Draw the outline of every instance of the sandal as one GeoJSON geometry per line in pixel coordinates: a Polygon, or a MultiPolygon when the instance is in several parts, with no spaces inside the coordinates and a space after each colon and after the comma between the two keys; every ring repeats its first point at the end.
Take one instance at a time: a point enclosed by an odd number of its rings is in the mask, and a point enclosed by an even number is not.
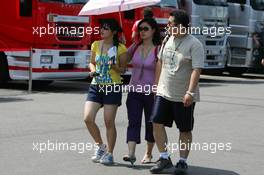
{"type": "Polygon", "coordinates": [[[136,157],[128,156],[130,155],[125,155],[123,158],[124,161],[129,162],[132,164],[130,165],[134,165],[134,164],[136,161],[136,157]]]}
{"type": "Polygon", "coordinates": [[[145,155],[141,161],[142,164],[147,164],[152,163],[152,160],[153,156],[151,156],[153,155],[149,156],[145,154],[145,155]]]}

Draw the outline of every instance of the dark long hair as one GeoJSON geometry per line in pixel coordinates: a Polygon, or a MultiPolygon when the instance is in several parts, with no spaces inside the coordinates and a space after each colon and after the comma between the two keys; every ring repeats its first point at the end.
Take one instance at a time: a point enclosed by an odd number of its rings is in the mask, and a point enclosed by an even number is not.
{"type": "MultiPolygon", "coordinates": [[[[155,46],[160,45],[161,43],[161,39],[160,30],[158,25],[155,19],[153,18],[145,18],[143,19],[139,22],[137,30],[139,31],[139,28],[141,24],[145,22],[146,23],[151,26],[152,29],[155,29],[155,31],[153,35],[152,41],[155,46]]],[[[140,37],[140,33],[138,33],[138,37],[140,37]]]]}
{"type": "Polygon", "coordinates": [[[119,24],[117,20],[113,18],[107,18],[105,19],[101,19],[100,22],[101,27],[105,25],[109,27],[112,32],[116,32],[113,37],[113,45],[117,47],[117,49],[120,42],[119,41],[118,33],[123,31],[122,30],[122,29],[119,24]]]}

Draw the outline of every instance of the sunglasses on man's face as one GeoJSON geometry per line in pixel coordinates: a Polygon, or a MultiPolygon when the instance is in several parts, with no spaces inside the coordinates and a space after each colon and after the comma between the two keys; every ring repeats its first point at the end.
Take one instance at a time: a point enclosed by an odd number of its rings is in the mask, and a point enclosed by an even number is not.
{"type": "Polygon", "coordinates": [[[150,28],[148,27],[139,27],[138,31],[139,29],[139,32],[144,31],[145,31],[145,32],[150,30],[150,28]]]}

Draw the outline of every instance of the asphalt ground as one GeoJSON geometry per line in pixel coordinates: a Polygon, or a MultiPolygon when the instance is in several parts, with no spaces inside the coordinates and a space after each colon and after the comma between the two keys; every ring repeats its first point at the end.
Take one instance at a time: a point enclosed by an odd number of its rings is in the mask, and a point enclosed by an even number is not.
{"type": "MultiPolygon", "coordinates": [[[[85,81],[57,81],[48,87],[33,87],[32,93],[27,93],[27,84],[23,82],[12,82],[0,90],[0,175],[69,175],[73,174],[84,175],[142,175],[149,174],[149,168],[154,164],[141,165],[140,161],[145,152],[144,137],[144,123],[142,127],[142,144],[137,146],[136,156],[138,160],[134,168],[122,161],[122,156],[127,153],[126,136],[127,123],[128,123],[125,104],[127,93],[123,93],[123,104],[118,111],[116,121],[118,136],[114,154],[116,164],[110,167],[92,163],[90,158],[94,151],[94,144],[83,122],[83,108],[89,83],[85,81]],[[55,149],[55,145],[61,143],[68,144],[68,149],[55,149]]],[[[194,143],[201,146],[191,152],[188,161],[190,175],[264,175],[264,163],[263,159],[264,151],[264,134],[263,130],[264,122],[264,75],[247,74],[242,77],[216,76],[203,76],[200,83],[201,89],[201,102],[196,105],[195,114],[195,125],[193,133],[194,143]]],[[[174,165],[179,157],[177,148],[178,132],[175,126],[167,130],[171,148],[171,155],[174,165]]],[[[102,135],[105,141],[105,133],[102,110],[100,110],[97,117],[97,122],[101,130],[102,135]]],[[[153,153],[154,161],[158,159],[158,152],[156,146],[153,153]]]]}

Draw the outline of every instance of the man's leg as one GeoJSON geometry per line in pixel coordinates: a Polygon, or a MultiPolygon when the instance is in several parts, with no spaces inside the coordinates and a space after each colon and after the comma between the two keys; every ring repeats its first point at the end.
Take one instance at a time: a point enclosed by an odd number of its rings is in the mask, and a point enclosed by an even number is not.
{"type": "Polygon", "coordinates": [[[157,145],[158,149],[160,153],[160,157],[156,165],[151,168],[150,171],[153,174],[160,174],[169,173],[173,172],[173,165],[169,156],[168,149],[167,151],[166,145],[168,141],[167,138],[167,136],[164,125],[162,124],[153,123],[153,130],[155,141],[157,145]]]}
{"type": "Polygon", "coordinates": [[[186,173],[187,169],[188,169],[187,160],[191,147],[192,139],[192,133],[194,121],[193,115],[195,104],[195,103],[188,107],[184,107],[183,104],[184,103],[175,103],[175,108],[174,108],[177,115],[174,116],[176,116],[175,120],[178,128],[179,128],[180,132],[179,139],[179,145],[180,159],[176,165],[175,175],[182,174],[186,173]]]}
{"type": "Polygon", "coordinates": [[[191,148],[192,136],[192,132],[180,132],[179,139],[179,145],[180,159],[176,165],[176,169],[174,173],[174,175],[185,175],[188,168],[187,159],[191,148]]]}
{"type": "Polygon", "coordinates": [[[168,141],[166,131],[164,125],[162,124],[153,123],[153,132],[155,141],[158,149],[160,153],[165,152],[167,152],[166,145],[168,141]]]}
{"type": "Polygon", "coordinates": [[[190,151],[192,140],[192,132],[180,132],[179,140],[180,150],[180,159],[184,160],[185,162],[187,159],[190,151]]]}
{"type": "Polygon", "coordinates": [[[171,173],[173,170],[173,165],[167,151],[166,145],[168,141],[166,132],[165,128],[165,124],[169,126],[171,126],[173,119],[170,112],[171,111],[170,107],[171,107],[170,102],[164,98],[157,96],[154,104],[153,111],[151,119],[153,123],[153,130],[154,138],[160,153],[160,157],[156,165],[151,168],[150,172],[154,174],[165,173],[171,173]]]}

